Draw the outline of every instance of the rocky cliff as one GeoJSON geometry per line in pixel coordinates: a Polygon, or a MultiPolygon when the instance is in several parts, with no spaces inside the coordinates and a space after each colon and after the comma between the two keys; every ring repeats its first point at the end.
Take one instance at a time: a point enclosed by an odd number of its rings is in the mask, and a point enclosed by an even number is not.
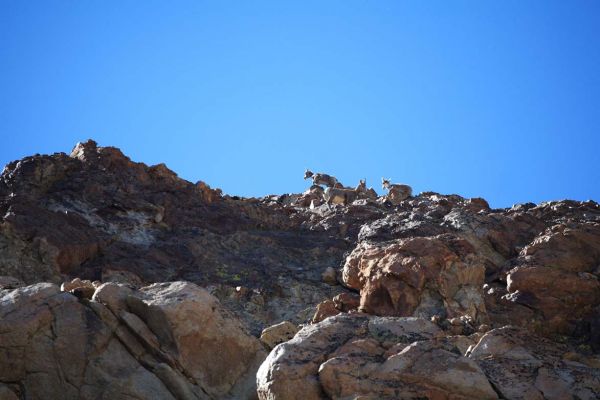
{"type": "Polygon", "coordinates": [[[37,155],[7,164],[0,178],[0,399],[164,399],[258,398],[265,399],[323,398],[344,399],[591,399],[600,398],[600,206],[595,202],[559,201],[492,210],[484,199],[426,192],[398,202],[364,197],[342,206],[315,203],[313,190],[303,194],[245,198],[228,196],[202,182],[192,183],[181,179],[164,165],[149,166],[131,161],[117,149],[88,142],[77,144],[70,154],[37,155]]]}

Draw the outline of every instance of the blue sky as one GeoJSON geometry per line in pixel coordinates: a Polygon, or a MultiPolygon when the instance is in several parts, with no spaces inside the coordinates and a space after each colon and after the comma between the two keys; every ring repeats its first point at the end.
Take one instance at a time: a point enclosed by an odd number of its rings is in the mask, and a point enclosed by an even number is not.
{"type": "Polygon", "coordinates": [[[297,1],[211,1],[2,1],[0,5],[0,164],[36,153],[68,152],[77,141],[93,138],[101,145],[119,147],[134,160],[152,164],[163,162],[189,181],[203,180],[227,193],[248,196],[303,191],[308,185],[302,178],[305,167],[337,176],[344,184],[353,186],[363,177],[379,192],[381,175],[420,190],[487,198],[492,206],[503,207],[522,202],[568,198],[600,200],[600,1],[297,1]]]}

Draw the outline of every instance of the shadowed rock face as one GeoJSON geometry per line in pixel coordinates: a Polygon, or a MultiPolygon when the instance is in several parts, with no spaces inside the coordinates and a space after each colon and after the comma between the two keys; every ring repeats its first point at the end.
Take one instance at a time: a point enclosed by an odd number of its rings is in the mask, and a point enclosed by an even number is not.
{"type": "MultiPolygon", "coordinates": [[[[179,317],[170,319],[164,310],[195,286],[159,282],[186,281],[207,288],[207,293],[193,295],[209,303],[218,298],[219,331],[230,322],[257,337],[264,328],[287,320],[292,326],[314,322],[310,333],[297,334],[289,354],[300,351],[302,340],[315,339],[346,324],[360,330],[369,318],[415,318],[437,326],[436,338],[415,336],[399,349],[367,334],[348,333],[357,354],[368,354],[369,360],[340,361],[328,354],[345,346],[337,336],[324,357],[306,364],[276,361],[287,343],[275,347],[262,370],[271,371],[275,362],[283,368],[259,378],[259,393],[265,398],[284,398],[295,384],[306,396],[346,398],[355,390],[368,398],[469,398],[468,388],[461,380],[482,380],[477,398],[520,398],[504,383],[511,376],[496,373],[510,362],[491,363],[468,355],[466,349],[477,344],[485,332],[503,332],[504,326],[511,325],[509,337],[524,336],[523,348],[540,335],[550,340],[538,353],[542,359],[558,348],[569,356],[561,362],[594,365],[593,356],[600,348],[600,207],[596,202],[565,201],[525,204],[506,209],[491,209],[485,200],[426,192],[391,205],[386,199],[361,199],[345,206],[320,205],[320,191],[314,188],[302,195],[274,195],[258,199],[226,196],[202,182],[194,184],[181,179],[163,164],[151,166],[133,162],[117,149],[90,141],[78,144],[70,154],[37,155],[7,164],[0,177],[0,288],[5,300],[0,306],[3,315],[24,312],[22,320],[11,319],[13,335],[38,328],[51,333],[51,339],[0,348],[8,353],[0,381],[0,395],[23,397],[24,390],[39,380],[30,372],[39,370],[16,361],[25,350],[42,355],[66,341],[103,349],[122,325],[144,340],[140,348],[161,348],[161,353],[149,375],[138,350],[111,347],[130,379],[115,386],[116,394],[147,399],[142,384],[173,398],[218,397],[249,385],[225,376],[244,375],[257,361],[251,356],[241,358],[240,368],[216,367],[202,348],[183,354],[177,347],[202,325],[179,317]],[[449,381],[444,371],[434,371],[438,383],[428,385],[419,380],[431,367],[423,360],[440,358],[457,371],[449,381]],[[79,299],[48,284],[26,286],[43,282],[60,283],[75,277],[90,280],[85,287],[71,290],[79,299]],[[381,369],[392,358],[399,377],[392,391],[388,378],[381,369]],[[59,312],[67,316],[61,326],[78,326],[75,339],[54,327],[59,312]],[[289,387],[277,379],[292,381],[294,376],[303,376],[289,387]],[[355,372],[355,362],[365,362],[365,368],[355,372]],[[371,389],[360,391],[366,381],[371,389]]],[[[560,388],[549,385],[559,381],[549,362],[523,380],[523,393],[557,399],[567,389],[581,398],[595,398],[572,382],[582,380],[593,389],[597,378],[587,370],[562,374],[560,388]]],[[[73,361],[75,381],[62,379],[67,372],[41,374],[55,385],[96,395],[79,374],[91,362],[113,379],[99,352],[73,361]]],[[[253,340],[238,347],[227,343],[218,358],[224,366],[253,340]]],[[[56,358],[47,362],[59,371],[65,363],[56,358]]],[[[212,343],[213,337],[194,338],[190,343],[200,340],[212,343]]]]}
{"type": "Polygon", "coordinates": [[[340,292],[342,288],[329,286],[321,281],[321,274],[329,267],[337,268],[344,253],[352,246],[343,236],[329,232],[324,228],[314,229],[308,221],[310,216],[276,204],[268,205],[256,199],[238,200],[223,196],[203,183],[193,184],[179,178],[163,165],[151,166],[132,162],[117,149],[99,146],[90,140],[75,147],[70,155],[33,156],[7,165],[0,179],[0,275],[12,276],[28,283],[47,281],[59,283],[69,276],[93,280],[125,282],[139,286],[162,281],[185,280],[212,287],[213,292],[237,309],[247,320],[253,332],[259,333],[264,326],[285,319],[302,322],[306,308],[340,292]],[[243,297],[233,289],[238,286],[248,289],[243,297]]]}

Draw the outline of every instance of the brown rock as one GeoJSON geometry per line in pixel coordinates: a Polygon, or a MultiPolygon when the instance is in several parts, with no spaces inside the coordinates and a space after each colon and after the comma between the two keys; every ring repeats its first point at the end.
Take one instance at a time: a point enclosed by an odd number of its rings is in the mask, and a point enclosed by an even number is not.
{"type": "Polygon", "coordinates": [[[562,360],[561,356],[565,347],[514,328],[506,327],[492,330],[485,334],[471,351],[469,357],[478,362],[498,392],[506,399],[596,399],[600,393],[600,370],[579,363],[562,360]]]}
{"type": "Polygon", "coordinates": [[[128,304],[134,313],[142,319],[163,345],[173,349],[175,359],[200,386],[213,397],[229,392],[242,394],[252,390],[255,370],[266,355],[259,341],[246,333],[242,325],[219,304],[218,300],[203,289],[189,282],[174,282],[152,285],[141,289],[141,301],[133,297],[128,297],[128,304]]]}
{"type": "Polygon", "coordinates": [[[0,293],[0,354],[0,381],[17,383],[27,394],[28,398],[37,399],[53,398],[72,399],[121,398],[129,397],[140,398],[150,398],[154,396],[167,399],[174,399],[163,383],[137,361],[112,334],[111,330],[89,309],[72,296],[60,292],[58,286],[49,284],[38,284],[0,293]]]}
{"type": "Polygon", "coordinates": [[[440,236],[433,238],[421,238],[401,239],[391,244],[379,245],[363,243],[358,246],[347,259],[344,267],[343,278],[347,286],[361,291],[361,309],[366,312],[381,315],[407,316],[420,315],[428,318],[440,314],[450,316],[470,315],[474,320],[485,317],[485,308],[482,290],[485,269],[483,261],[476,256],[468,242],[451,236],[440,236]]]}
{"type": "Polygon", "coordinates": [[[581,273],[572,273],[545,267],[527,266],[513,269],[507,277],[508,284],[507,288],[510,294],[510,299],[540,311],[547,322],[541,329],[545,331],[567,334],[574,332],[576,321],[592,314],[595,308],[600,302],[600,283],[595,276],[588,276],[581,273]]]}
{"type": "Polygon", "coordinates": [[[265,356],[264,350],[256,338],[246,334],[238,320],[222,308],[216,299],[203,290],[190,283],[156,284],[126,297],[125,305],[119,296],[128,291],[115,284],[101,285],[94,300],[105,300],[117,315],[97,301],[81,302],[50,284],[40,284],[0,292],[0,382],[9,382],[20,388],[32,399],[51,398],[74,399],[121,398],[160,399],[189,398],[199,399],[220,398],[252,398],[255,392],[254,373],[265,356]],[[109,296],[111,290],[119,295],[109,296]]]}
{"type": "Polygon", "coordinates": [[[335,308],[343,312],[347,312],[354,311],[358,309],[360,305],[360,295],[353,293],[344,292],[335,296],[332,300],[334,304],[335,308]]]}
{"type": "Polygon", "coordinates": [[[320,322],[329,317],[339,314],[341,311],[335,307],[335,303],[331,300],[326,300],[318,304],[314,315],[310,323],[315,323],[320,322]]]}
{"type": "Polygon", "coordinates": [[[317,376],[319,367],[324,358],[323,354],[333,351],[342,343],[353,337],[356,330],[366,325],[366,319],[357,317],[343,318],[336,316],[325,320],[317,325],[312,325],[305,327],[292,339],[276,347],[262,364],[257,374],[258,395],[260,399],[276,400],[281,399],[292,400],[297,399],[309,400],[326,398],[317,376]],[[310,339],[314,340],[309,344],[310,339]]]}
{"type": "MultiPolygon", "coordinates": [[[[253,298],[260,303],[249,307],[243,299],[228,301],[228,306],[249,325],[255,335],[264,327],[285,319],[298,323],[307,323],[305,310],[313,307],[324,298],[330,298],[339,293],[339,288],[308,284],[319,278],[320,272],[329,267],[337,268],[348,245],[344,239],[322,227],[311,229],[313,212],[293,205],[298,196],[294,194],[282,196],[275,202],[221,196],[221,192],[201,182],[194,184],[181,179],[164,165],[149,166],[132,161],[116,148],[98,146],[93,140],[77,144],[71,154],[37,155],[11,163],[1,172],[0,181],[0,275],[14,277],[28,284],[41,281],[62,282],[65,277],[118,282],[140,287],[156,282],[179,280],[191,281],[206,287],[222,285],[261,289],[261,295],[253,298]],[[296,292],[293,287],[310,286],[310,293],[296,292]]],[[[345,216],[342,211],[329,210],[337,221],[352,220],[352,229],[356,232],[367,215],[345,216]]],[[[316,217],[314,223],[318,224],[323,217],[316,217]]]]}
{"type": "MultiPolygon", "coordinates": [[[[427,192],[393,205],[388,201],[358,200],[346,206],[322,206],[322,187],[313,187],[303,194],[270,195],[260,199],[225,196],[203,183],[186,182],[163,164],[149,166],[131,161],[120,150],[90,142],[78,144],[71,154],[37,155],[9,163],[0,174],[0,273],[28,284],[43,281],[59,283],[67,279],[125,283],[130,286],[98,286],[90,303],[64,293],[50,293],[8,281],[2,294],[0,328],[0,381],[19,397],[51,396],[90,398],[145,398],[149,396],[185,398],[240,397],[252,391],[252,357],[242,351],[239,365],[228,349],[212,359],[211,349],[246,345],[225,334],[220,342],[210,319],[181,316],[190,310],[215,318],[216,326],[230,327],[223,320],[239,321],[218,305],[211,311],[190,304],[167,311],[149,304],[164,295],[141,295],[135,288],[162,281],[187,280],[207,287],[258,336],[262,328],[283,320],[305,325],[316,305],[325,299],[315,320],[327,326],[333,314],[358,310],[379,314],[433,317],[444,330],[428,335],[373,333],[378,323],[357,324],[347,340],[321,349],[318,358],[298,359],[293,371],[311,370],[305,381],[292,374],[290,391],[305,388],[305,395],[386,398],[410,397],[468,398],[462,378],[479,382],[481,376],[463,356],[471,350],[497,346],[486,357],[474,359],[505,398],[597,398],[596,352],[600,347],[600,305],[598,299],[600,207],[595,201],[565,201],[518,205],[508,209],[491,209],[485,200],[427,192]],[[517,345],[500,340],[495,332],[477,347],[480,337],[508,324],[521,328],[519,335],[538,332],[555,341],[536,349],[537,336],[517,345]],[[360,298],[341,287],[322,284],[322,272],[344,265],[343,284],[360,293],[360,298]],[[380,373],[383,364],[395,359],[395,388],[380,373]],[[180,330],[196,326],[208,326],[206,336],[184,335],[180,330]],[[432,357],[450,365],[450,381],[436,365],[428,365],[432,357]],[[423,373],[430,368],[435,385],[424,386],[423,373]],[[204,370],[213,366],[219,378],[204,370]]],[[[90,298],[90,285],[72,289],[81,298],[90,298]]],[[[189,289],[173,289],[169,304],[189,289]]]]}
{"type": "Polygon", "coordinates": [[[405,397],[473,399],[494,399],[498,398],[482,370],[475,362],[456,353],[453,345],[435,341],[426,341],[412,343],[402,351],[389,357],[382,364],[374,360],[367,364],[369,357],[342,357],[332,358],[320,366],[319,375],[323,386],[328,395],[333,398],[343,398],[359,394],[369,396],[375,395],[381,398],[405,397]]]}
{"type": "Polygon", "coordinates": [[[427,320],[412,318],[372,317],[357,314],[350,315],[345,314],[330,318],[320,323],[303,328],[293,339],[275,348],[261,367],[257,375],[259,399],[287,399],[362,398],[442,398],[465,399],[473,398],[496,399],[496,395],[479,366],[475,362],[456,353],[454,346],[434,338],[441,331],[427,320]],[[387,354],[385,349],[393,343],[397,344],[387,354]]]}
{"type": "Polygon", "coordinates": [[[117,316],[121,311],[127,308],[126,302],[127,297],[134,295],[134,290],[130,287],[126,285],[112,282],[107,282],[98,286],[92,298],[93,301],[101,303],[107,307],[117,316]]]}
{"type": "Polygon", "coordinates": [[[544,322],[532,328],[541,333],[554,333],[571,335],[578,330],[583,321],[588,321],[595,317],[597,308],[600,304],[600,281],[596,269],[600,262],[600,225],[589,223],[584,224],[571,224],[554,226],[537,238],[521,252],[520,265],[509,272],[507,279],[508,300],[524,305],[537,311],[543,318],[544,322]]]}
{"type": "Polygon", "coordinates": [[[443,337],[439,328],[424,319],[410,318],[378,317],[342,314],[304,328],[291,340],[277,347],[264,362],[257,375],[259,399],[270,399],[379,398],[480,399],[560,399],[564,398],[595,399],[600,392],[600,370],[572,359],[583,360],[583,356],[563,358],[565,347],[515,328],[508,327],[489,331],[480,338],[460,336],[443,337]]]}
{"type": "Polygon", "coordinates": [[[201,193],[203,200],[210,204],[215,202],[221,199],[222,193],[221,189],[211,189],[209,185],[202,181],[197,181],[196,186],[197,190],[201,193]]]}
{"type": "Polygon", "coordinates": [[[264,329],[261,334],[260,339],[269,349],[273,348],[277,345],[293,338],[295,334],[299,331],[300,328],[288,321],[284,321],[280,323],[264,329]]]}
{"type": "Polygon", "coordinates": [[[533,242],[524,248],[521,254],[527,263],[557,268],[564,271],[573,272],[584,272],[593,273],[600,263],[600,223],[571,223],[555,225],[536,238],[533,242]]]}

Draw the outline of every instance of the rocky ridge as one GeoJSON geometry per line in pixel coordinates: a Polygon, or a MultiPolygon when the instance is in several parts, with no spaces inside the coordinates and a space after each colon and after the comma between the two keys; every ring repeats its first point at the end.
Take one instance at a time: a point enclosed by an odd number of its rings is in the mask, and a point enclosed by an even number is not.
{"type": "Polygon", "coordinates": [[[517,205],[507,209],[491,209],[485,200],[426,192],[393,204],[385,198],[362,198],[345,205],[314,205],[314,191],[255,199],[228,196],[202,182],[186,182],[163,165],[149,166],[131,161],[117,149],[88,142],[78,144],[70,154],[37,155],[7,164],[0,178],[0,384],[0,398],[259,398],[263,399],[332,398],[468,399],[472,398],[591,399],[600,397],[600,206],[595,202],[562,201],[517,205]]]}

